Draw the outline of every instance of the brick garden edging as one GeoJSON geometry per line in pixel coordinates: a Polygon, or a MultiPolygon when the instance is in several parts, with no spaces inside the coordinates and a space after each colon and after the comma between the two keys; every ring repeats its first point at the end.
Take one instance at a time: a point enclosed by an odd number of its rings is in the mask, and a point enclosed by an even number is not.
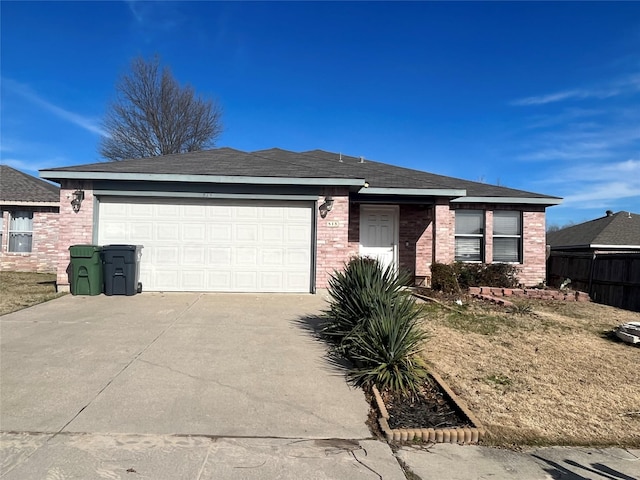
{"type": "Polygon", "coordinates": [[[435,428],[390,429],[388,421],[389,415],[378,389],[374,386],[373,392],[380,415],[378,419],[380,427],[388,442],[404,442],[419,441],[435,443],[477,444],[485,435],[486,431],[480,422],[470,410],[464,401],[457,396],[438,374],[430,371],[430,376],[442,389],[449,400],[455,404],[458,409],[472,425],[472,427],[444,428],[435,428]]]}
{"type": "Polygon", "coordinates": [[[571,301],[584,302],[589,302],[590,298],[587,293],[576,291],[567,291],[544,289],[517,289],[493,287],[469,287],[469,294],[477,298],[492,302],[508,307],[514,306],[512,302],[502,297],[512,297],[532,299],[551,300],[573,302],[571,301]]]}

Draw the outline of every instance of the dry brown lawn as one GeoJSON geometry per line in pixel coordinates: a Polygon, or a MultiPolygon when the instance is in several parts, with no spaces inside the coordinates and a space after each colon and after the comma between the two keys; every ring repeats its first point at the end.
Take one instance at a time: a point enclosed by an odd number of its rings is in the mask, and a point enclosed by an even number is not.
{"type": "Polygon", "coordinates": [[[424,356],[431,365],[467,403],[489,431],[489,442],[500,445],[543,444],[570,445],[603,445],[640,446],[640,349],[615,340],[610,335],[612,329],[622,323],[640,320],[640,314],[593,303],[571,303],[532,301],[525,303],[519,314],[507,312],[504,308],[465,298],[461,307],[452,302],[448,304],[464,313],[456,313],[432,303],[425,304],[426,315],[423,324],[430,337],[424,349],[424,356]]]}
{"type": "Polygon", "coordinates": [[[16,272],[0,272],[0,315],[2,315],[53,299],[65,294],[56,292],[55,286],[56,274],[51,274],[16,272]]]}

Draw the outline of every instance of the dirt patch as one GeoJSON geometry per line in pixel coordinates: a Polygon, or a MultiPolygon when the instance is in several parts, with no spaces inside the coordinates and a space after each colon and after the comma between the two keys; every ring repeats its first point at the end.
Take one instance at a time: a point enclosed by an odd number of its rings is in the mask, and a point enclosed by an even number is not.
{"type": "Polygon", "coordinates": [[[473,426],[470,422],[456,410],[452,402],[447,399],[443,391],[434,382],[428,382],[418,395],[411,398],[404,398],[395,396],[388,392],[384,392],[381,394],[389,415],[388,424],[391,429],[426,428],[441,428],[473,426]]]}
{"type": "Polygon", "coordinates": [[[56,279],[56,274],[51,274],[20,272],[0,272],[0,316],[12,312],[62,296],[65,293],[57,293],[55,285],[56,279]]]}
{"type": "Polygon", "coordinates": [[[555,444],[640,446],[640,377],[638,373],[640,349],[611,339],[610,331],[621,323],[640,320],[640,314],[593,303],[571,303],[527,300],[528,309],[509,310],[463,296],[440,299],[455,312],[435,304],[426,304],[423,325],[430,337],[422,354],[432,366],[465,401],[489,431],[491,442],[498,444],[555,444]]]}

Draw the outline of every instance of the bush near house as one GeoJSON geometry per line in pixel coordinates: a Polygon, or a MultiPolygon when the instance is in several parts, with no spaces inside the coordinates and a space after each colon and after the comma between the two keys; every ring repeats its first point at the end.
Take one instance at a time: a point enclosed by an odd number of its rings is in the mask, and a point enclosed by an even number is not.
{"type": "Polygon", "coordinates": [[[413,298],[404,288],[410,278],[404,274],[396,275],[392,267],[383,268],[377,260],[363,257],[355,257],[350,260],[343,271],[335,271],[329,281],[329,308],[325,313],[324,335],[335,345],[335,351],[355,364],[347,373],[347,377],[356,386],[370,387],[375,385],[382,390],[387,390],[403,395],[416,394],[427,377],[426,365],[418,354],[427,335],[416,325],[420,315],[413,298]]]}
{"type": "Polygon", "coordinates": [[[458,293],[463,289],[467,289],[473,286],[490,286],[508,288],[512,288],[517,286],[519,282],[517,276],[518,270],[515,265],[500,263],[487,264],[455,262],[451,264],[434,263],[431,268],[432,274],[432,289],[447,293],[458,293]]]}

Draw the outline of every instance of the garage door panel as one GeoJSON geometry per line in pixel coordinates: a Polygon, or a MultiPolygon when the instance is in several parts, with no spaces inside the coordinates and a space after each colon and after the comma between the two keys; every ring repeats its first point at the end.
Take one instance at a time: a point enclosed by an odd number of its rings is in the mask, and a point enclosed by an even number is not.
{"type": "Polygon", "coordinates": [[[284,238],[284,225],[262,225],[261,238],[264,242],[276,242],[280,243],[284,238]]]}
{"type": "Polygon", "coordinates": [[[202,223],[198,224],[192,223],[184,224],[182,227],[181,237],[184,242],[196,242],[203,243],[206,239],[206,226],[202,223]]]}
{"type": "Polygon", "coordinates": [[[153,239],[153,223],[149,222],[143,223],[136,223],[131,226],[131,230],[130,234],[132,238],[142,239],[143,242],[147,242],[153,239]]]}
{"type": "Polygon", "coordinates": [[[180,235],[179,228],[174,224],[166,222],[168,223],[156,223],[155,227],[155,231],[153,241],[164,242],[176,242],[181,240],[180,235]]]}
{"type": "Polygon", "coordinates": [[[261,261],[263,265],[272,267],[277,266],[284,267],[284,263],[283,261],[285,253],[282,249],[272,248],[267,249],[262,249],[261,254],[261,261]]]}
{"type": "Polygon", "coordinates": [[[208,259],[207,264],[213,266],[219,266],[224,267],[232,265],[232,251],[231,247],[217,247],[213,248],[208,248],[208,259]]]}
{"type": "Polygon", "coordinates": [[[238,242],[254,242],[258,241],[258,226],[254,224],[237,224],[235,230],[235,236],[234,240],[238,242]]]}
{"type": "Polygon", "coordinates": [[[195,265],[202,266],[206,265],[206,253],[205,248],[201,245],[194,245],[193,247],[182,250],[182,263],[185,265],[195,265]]]}

